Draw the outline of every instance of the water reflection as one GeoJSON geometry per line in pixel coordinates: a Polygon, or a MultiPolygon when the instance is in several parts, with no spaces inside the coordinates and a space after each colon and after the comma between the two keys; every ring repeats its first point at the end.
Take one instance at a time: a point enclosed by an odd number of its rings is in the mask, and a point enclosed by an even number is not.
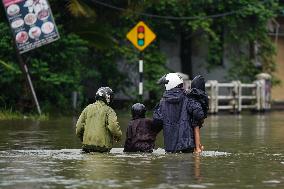
{"type": "Polygon", "coordinates": [[[269,128],[270,126],[268,122],[267,124],[267,120],[265,115],[263,114],[259,114],[255,116],[256,122],[256,135],[260,140],[261,138],[260,142],[264,144],[265,143],[264,138],[267,131],[266,129],[267,127],[269,128]]]}
{"type": "Polygon", "coordinates": [[[201,157],[198,155],[194,155],[194,166],[195,164],[194,168],[195,178],[200,184],[202,180],[201,170],[201,166],[200,161],[201,163],[201,157]]]}
{"type": "MultiPolygon", "coordinates": [[[[165,154],[164,150],[158,149],[152,154],[127,154],[122,152],[122,148],[114,148],[110,154],[82,154],[80,149],[81,144],[74,134],[74,125],[77,119],[67,118],[40,122],[24,121],[0,121],[0,188],[132,188],[219,188],[245,188],[249,187],[258,188],[284,188],[284,129],[283,125],[284,117],[281,112],[276,114],[242,115],[209,116],[201,132],[202,141],[206,150],[199,156],[188,154],[165,154]]],[[[122,129],[125,130],[129,117],[119,116],[122,129]]],[[[161,136],[157,142],[157,147],[162,147],[164,143],[161,136]]],[[[122,146],[123,141],[116,146],[122,146]]]]}
{"type": "Polygon", "coordinates": [[[202,179],[201,175],[200,156],[194,156],[191,154],[168,154],[164,155],[142,154],[117,154],[114,156],[106,156],[102,154],[97,154],[93,155],[87,155],[88,159],[78,164],[78,169],[80,172],[80,176],[84,176],[89,182],[92,181],[99,185],[111,187],[128,187],[135,186],[143,188],[143,186],[148,186],[151,188],[169,188],[167,187],[178,188],[182,186],[187,186],[192,183],[200,183],[202,179]]]}
{"type": "MultiPolygon", "coordinates": [[[[17,187],[21,185],[31,189],[41,183],[46,189],[55,185],[73,187],[90,187],[94,185],[99,188],[109,188],[116,187],[125,188],[130,188],[135,186],[141,188],[148,186],[152,188],[181,188],[193,185],[204,186],[201,166],[201,162],[203,155],[183,154],[165,154],[164,150],[160,149],[156,150],[153,154],[129,153],[124,153],[122,148],[112,149],[112,152],[108,154],[97,153],[87,154],[82,153],[80,149],[48,150],[15,150],[0,152],[0,167],[2,167],[2,178],[0,186],[10,186],[17,187]],[[13,174],[13,180],[7,178],[13,174]]],[[[204,157],[215,156],[223,156],[227,153],[204,151],[204,157]]]]}
{"type": "MultiPolygon", "coordinates": [[[[203,128],[208,127],[209,127],[210,131],[210,138],[213,139],[218,137],[218,133],[219,117],[217,116],[213,115],[209,117],[205,120],[205,125],[204,123],[205,127],[203,128]]],[[[200,131],[203,132],[203,129],[200,131]]]]}

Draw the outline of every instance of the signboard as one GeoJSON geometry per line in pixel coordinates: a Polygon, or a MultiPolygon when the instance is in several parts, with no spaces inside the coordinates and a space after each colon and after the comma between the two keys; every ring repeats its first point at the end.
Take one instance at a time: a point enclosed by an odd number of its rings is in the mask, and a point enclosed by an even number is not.
{"type": "Polygon", "coordinates": [[[2,0],[7,16],[9,22],[14,36],[17,47],[20,53],[23,53],[33,49],[52,42],[59,39],[59,34],[57,28],[55,24],[51,10],[47,0],[2,0]]]}
{"type": "Polygon", "coordinates": [[[152,32],[152,31],[144,22],[140,21],[135,27],[131,29],[127,35],[127,39],[131,41],[132,43],[138,50],[143,51],[156,37],[155,33],[152,32]]]}

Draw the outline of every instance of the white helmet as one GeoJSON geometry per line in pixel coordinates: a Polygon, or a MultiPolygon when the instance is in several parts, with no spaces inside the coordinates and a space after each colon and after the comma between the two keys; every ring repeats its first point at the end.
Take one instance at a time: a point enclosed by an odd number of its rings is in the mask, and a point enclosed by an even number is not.
{"type": "Polygon", "coordinates": [[[165,84],[165,86],[166,90],[170,90],[176,87],[181,84],[183,84],[183,80],[181,76],[179,74],[175,73],[169,73],[163,76],[163,77],[159,79],[158,84],[165,84]]]}

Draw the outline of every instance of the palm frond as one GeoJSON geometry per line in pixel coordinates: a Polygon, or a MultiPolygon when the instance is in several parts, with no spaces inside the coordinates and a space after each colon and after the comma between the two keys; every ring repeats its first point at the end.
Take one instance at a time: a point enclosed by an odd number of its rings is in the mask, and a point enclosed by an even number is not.
{"type": "Polygon", "coordinates": [[[78,26],[76,27],[70,26],[68,27],[72,27],[73,32],[89,42],[89,45],[93,46],[99,49],[106,49],[111,47],[117,43],[115,39],[112,35],[110,26],[106,23],[98,20],[94,21],[93,19],[91,20],[85,20],[82,23],[82,19],[74,19],[72,24],[78,26]]]}
{"type": "Polygon", "coordinates": [[[115,44],[117,44],[117,41],[113,38],[108,35],[106,35],[99,33],[95,31],[81,31],[83,32],[79,32],[75,33],[77,34],[82,38],[88,41],[90,46],[93,46],[97,48],[98,49],[106,49],[114,45],[115,44]]]}
{"type": "Polygon", "coordinates": [[[17,70],[11,65],[1,60],[0,59],[0,64],[5,68],[9,70],[17,72],[17,70]]]}
{"type": "Polygon", "coordinates": [[[95,11],[81,0],[69,0],[69,3],[68,1],[67,7],[71,14],[75,16],[76,17],[95,17],[96,15],[95,11]]]}

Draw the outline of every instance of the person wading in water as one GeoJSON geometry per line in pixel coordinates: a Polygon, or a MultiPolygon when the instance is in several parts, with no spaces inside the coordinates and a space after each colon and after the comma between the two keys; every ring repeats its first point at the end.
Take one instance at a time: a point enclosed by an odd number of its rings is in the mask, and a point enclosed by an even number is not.
{"type": "Polygon", "coordinates": [[[163,129],[164,143],[166,152],[177,153],[190,153],[195,152],[200,153],[203,148],[200,142],[200,136],[199,131],[200,123],[202,123],[206,116],[203,111],[201,104],[192,100],[187,93],[183,88],[183,79],[176,73],[169,73],[159,79],[158,84],[164,84],[165,88],[165,91],[162,98],[159,103],[155,108],[153,115],[153,122],[154,126],[159,127],[163,129]]]}
{"type": "Polygon", "coordinates": [[[122,132],[119,125],[118,125],[116,113],[109,105],[113,99],[113,92],[111,88],[107,87],[102,87],[97,90],[95,98],[96,102],[89,105],[84,109],[79,118],[76,125],[76,134],[82,142],[82,150],[87,153],[92,152],[109,152],[113,145],[113,141],[121,141],[122,132]]]}

